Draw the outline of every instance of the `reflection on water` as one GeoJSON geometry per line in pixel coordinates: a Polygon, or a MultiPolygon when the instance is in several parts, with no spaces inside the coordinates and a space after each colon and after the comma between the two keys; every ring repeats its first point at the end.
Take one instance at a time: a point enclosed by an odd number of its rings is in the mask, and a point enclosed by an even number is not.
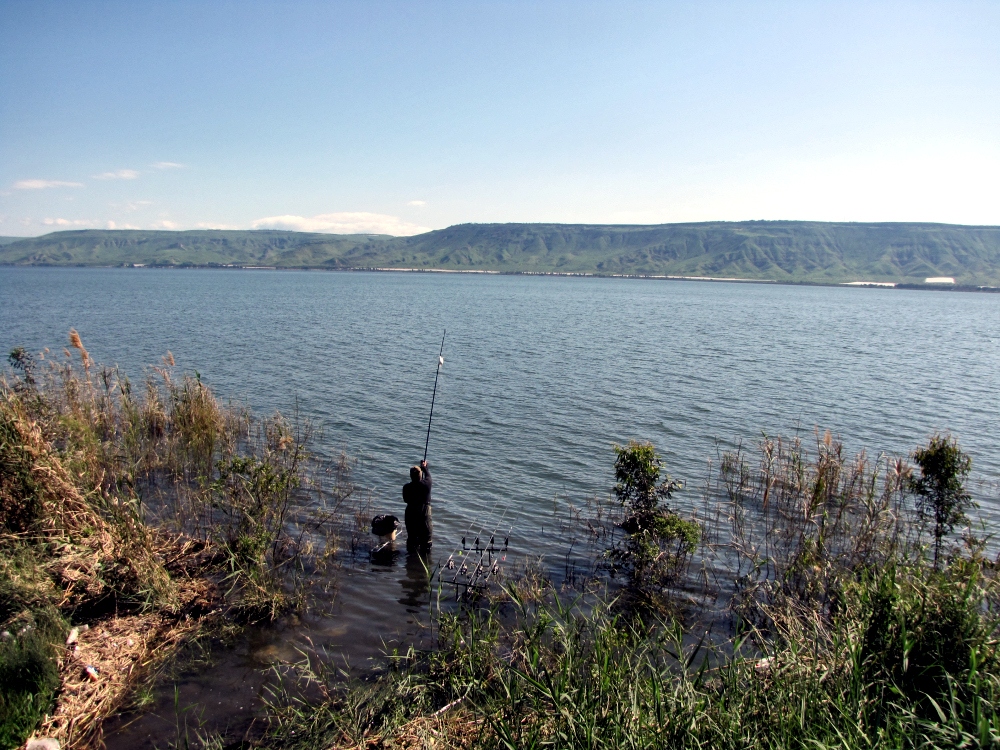
{"type": "Polygon", "coordinates": [[[398,548],[396,548],[394,543],[389,544],[375,549],[371,554],[371,562],[374,569],[382,568],[391,569],[399,559],[401,554],[398,548]]]}
{"type": "Polygon", "coordinates": [[[430,592],[431,574],[434,569],[432,553],[409,549],[406,554],[405,565],[406,574],[400,581],[404,594],[399,600],[408,613],[415,614],[428,607],[430,602],[430,592]]]}

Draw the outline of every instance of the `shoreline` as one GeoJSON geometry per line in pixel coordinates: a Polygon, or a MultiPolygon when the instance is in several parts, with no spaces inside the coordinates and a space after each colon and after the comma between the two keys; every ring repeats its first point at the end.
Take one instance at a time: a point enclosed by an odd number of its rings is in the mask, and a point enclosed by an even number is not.
{"type": "Polygon", "coordinates": [[[0,268],[47,268],[160,270],[283,271],[338,272],[462,274],[493,276],[532,276],[578,278],[651,280],[664,281],[691,281],[695,282],[829,287],[865,289],[891,289],[911,291],[999,293],[1000,286],[961,284],[926,284],[907,282],[864,281],[828,282],[801,280],[754,279],[733,277],[688,276],[664,274],[627,274],[619,273],[536,271],[502,271],[490,269],[463,269],[388,267],[358,267],[328,268],[312,266],[291,266],[285,267],[267,266],[217,265],[153,265],[143,264],[121,265],[0,264],[0,268]]]}

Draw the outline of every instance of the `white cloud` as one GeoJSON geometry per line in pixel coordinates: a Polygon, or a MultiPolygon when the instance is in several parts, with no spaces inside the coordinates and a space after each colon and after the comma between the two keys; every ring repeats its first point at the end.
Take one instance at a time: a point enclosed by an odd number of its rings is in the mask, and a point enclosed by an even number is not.
{"type": "Polygon", "coordinates": [[[121,230],[126,229],[139,229],[139,227],[134,225],[128,224],[118,224],[114,221],[110,220],[106,222],[106,229],[112,230],[117,229],[121,230]]]}
{"type": "Polygon", "coordinates": [[[420,207],[425,206],[427,202],[423,200],[412,200],[407,203],[407,205],[416,207],[420,207]]]}
{"type": "Polygon", "coordinates": [[[116,180],[114,179],[130,180],[137,179],[140,174],[138,171],[130,169],[119,169],[121,170],[105,172],[97,175],[93,175],[93,179],[100,180],[116,180]]]}
{"type": "Polygon", "coordinates": [[[179,225],[172,221],[164,219],[154,223],[149,226],[153,229],[176,230],[179,225]]]}
{"type": "Polygon", "coordinates": [[[156,162],[150,165],[152,168],[160,170],[177,169],[185,168],[185,165],[180,163],[165,161],[159,161],[161,162],[156,162]]]}
{"type": "Polygon", "coordinates": [[[340,234],[386,234],[400,236],[408,236],[430,231],[428,228],[406,222],[395,216],[366,212],[340,212],[307,217],[286,215],[263,218],[251,223],[253,229],[273,229],[340,234]]]}
{"type": "Polygon", "coordinates": [[[61,187],[83,187],[83,183],[53,180],[31,179],[14,182],[13,189],[24,190],[36,190],[61,187]]]}
{"type": "Polygon", "coordinates": [[[95,222],[91,220],[70,220],[62,218],[46,218],[41,221],[45,226],[58,226],[62,227],[67,226],[92,226],[95,222]]]}

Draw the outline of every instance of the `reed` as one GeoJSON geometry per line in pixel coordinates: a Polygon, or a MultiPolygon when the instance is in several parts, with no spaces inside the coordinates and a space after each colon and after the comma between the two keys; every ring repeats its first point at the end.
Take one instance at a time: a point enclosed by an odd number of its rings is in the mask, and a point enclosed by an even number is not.
{"type": "Polygon", "coordinates": [[[207,621],[265,621],[304,602],[311,574],[322,568],[337,550],[341,515],[353,492],[347,456],[331,468],[314,461],[306,449],[313,430],[304,420],[254,416],[241,405],[222,405],[198,375],[177,375],[172,354],[150,371],[139,393],[118,369],[97,366],[74,330],[62,358],[33,356],[19,348],[10,354],[11,373],[0,380],[0,630],[10,633],[0,643],[0,748],[16,747],[46,714],[42,727],[71,748],[99,743],[102,718],[127,705],[129,694],[207,621]],[[91,626],[69,649],[64,642],[70,625],[91,626]],[[88,679],[83,666],[93,666],[99,679],[88,679]]]}
{"type": "Polygon", "coordinates": [[[271,705],[271,730],[260,747],[435,747],[700,748],[917,748],[990,747],[1000,745],[998,633],[996,564],[984,556],[982,544],[967,537],[949,545],[935,567],[936,536],[923,520],[912,495],[911,472],[906,460],[846,455],[840,443],[823,434],[811,452],[799,441],[763,440],[755,451],[740,449],[722,456],[705,487],[715,507],[700,520],[706,530],[698,555],[709,556],[718,577],[728,576],[729,635],[700,630],[700,612],[678,607],[671,617],[620,607],[620,593],[602,599],[539,585],[534,570],[507,584],[507,601],[483,600],[456,613],[439,612],[439,645],[432,651],[387,655],[384,669],[370,679],[349,684],[317,660],[307,660],[287,674],[271,705]]]}

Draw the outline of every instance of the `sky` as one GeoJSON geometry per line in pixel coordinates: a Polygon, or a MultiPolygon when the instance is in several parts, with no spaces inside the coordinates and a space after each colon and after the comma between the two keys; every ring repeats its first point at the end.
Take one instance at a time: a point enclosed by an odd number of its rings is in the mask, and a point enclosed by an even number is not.
{"type": "Polygon", "coordinates": [[[0,235],[29,236],[76,228],[267,228],[408,235],[465,222],[537,222],[635,224],[724,220],[918,221],[1000,225],[1000,2],[586,2],[415,2],[172,2],[0,1],[0,235]]]}

